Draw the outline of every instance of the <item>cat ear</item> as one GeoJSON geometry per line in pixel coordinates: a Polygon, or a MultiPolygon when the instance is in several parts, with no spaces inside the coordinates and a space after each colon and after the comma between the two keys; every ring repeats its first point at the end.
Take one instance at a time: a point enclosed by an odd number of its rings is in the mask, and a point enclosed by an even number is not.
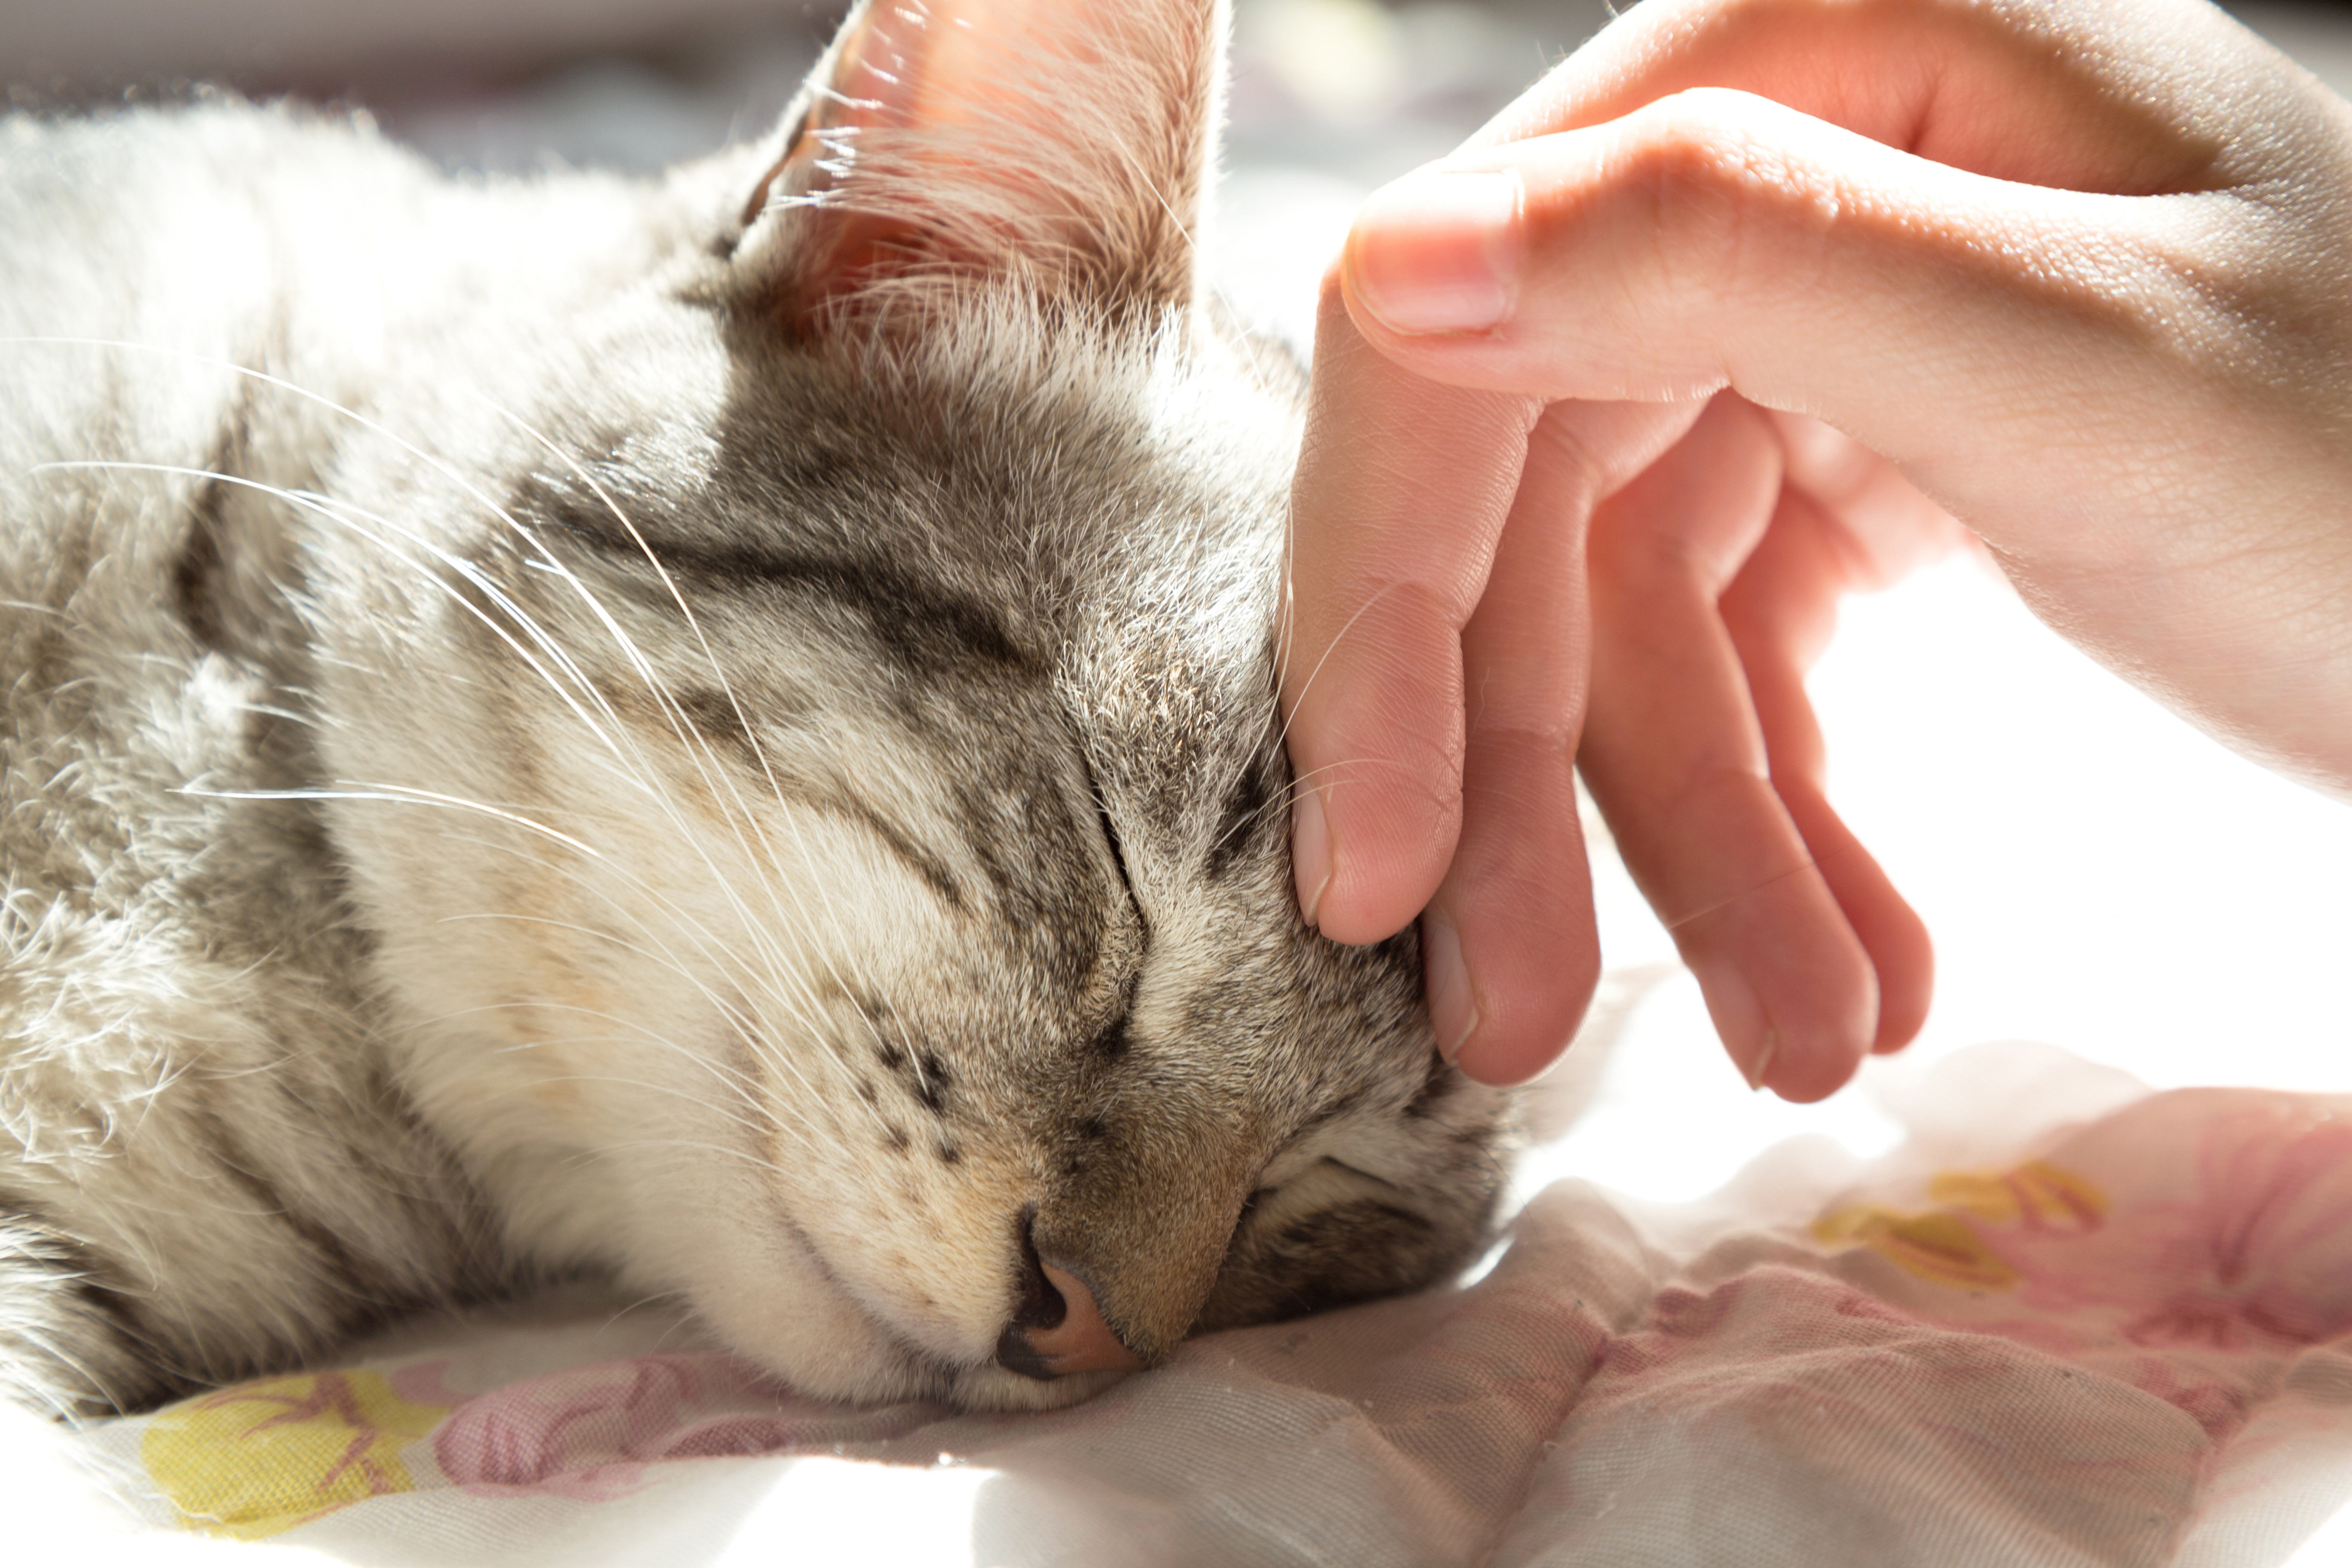
{"type": "Polygon", "coordinates": [[[1196,240],[1221,110],[1226,0],[869,0],[854,11],[786,120],[779,153],[744,214],[779,310],[808,331],[866,305],[921,296],[944,281],[1012,278],[1044,296],[1116,313],[1192,302],[1196,289],[1196,240]]]}

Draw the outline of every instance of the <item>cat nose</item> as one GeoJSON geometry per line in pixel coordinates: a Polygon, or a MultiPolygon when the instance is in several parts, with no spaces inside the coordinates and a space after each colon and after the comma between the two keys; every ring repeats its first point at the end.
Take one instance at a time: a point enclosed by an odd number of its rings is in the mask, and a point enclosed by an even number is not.
{"type": "Polygon", "coordinates": [[[1139,1371],[1146,1364],[1105,1322],[1093,1290],[1078,1274],[1040,1258],[1025,1231],[1023,1237],[1024,1288],[1022,1299],[997,1342],[996,1360],[1009,1371],[1045,1381],[1081,1371],[1139,1371]]]}

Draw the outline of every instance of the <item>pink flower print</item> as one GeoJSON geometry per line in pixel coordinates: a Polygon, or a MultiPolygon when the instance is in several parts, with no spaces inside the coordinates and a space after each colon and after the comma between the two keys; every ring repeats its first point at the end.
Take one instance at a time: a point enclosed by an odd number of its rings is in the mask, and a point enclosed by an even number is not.
{"type": "Polygon", "coordinates": [[[2263,1345],[2313,1342],[2352,1329],[2352,1122],[2309,1099],[2244,1091],[2193,1090],[2157,1096],[2100,1127],[2062,1157],[2098,1168],[2116,1199],[2105,1227],[2080,1235],[2040,1233],[2022,1226],[2000,1233],[2001,1255],[2023,1279],[2018,1300],[2037,1312],[2094,1318],[2133,1344],[2239,1352],[2263,1345]]]}
{"type": "Polygon", "coordinates": [[[2154,1207],[2146,1272],[2158,1300],[2125,1327],[2125,1336],[2140,1344],[2194,1343],[2231,1351],[2263,1341],[2310,1343],[2352,1330],[2352,1121],[2294,1105],[2253,1106],[2213,1120],[2200,1144],[2198,1195],[2188,1202],[2154,1207]]]}
{"type": "MultiPolygon", "coordinates": [[[[590,1501],[625,1495],[641,1486],[646,1465],[671,1460],[766,1455],[798,1450],[840,1451],[843,1445],[888,1441],[947,1413],[928,1403],[857,1411],[798,1398],[751,1364],[722,1353],[693,1352],[646,1356],[583,1366],[512,1384],[462,1402],[434,1434],[435,1458],[451,1483],[483,1495],[546,1494],[590,1501]]],[[[442,1388],[446,1362],[409,1367],[397,1375],[420,1390],[442,1388]]]]}
{"type": "MultiPolygon", "coordinates": [[[[689,1410],[708,1392],[709,1375],[698,1356],[658,1355],[594,1364],[508,1386],[463,1404],[434,1434],[436,1461],[451,1480],[475,1494],[541,1493],[590,1501],[624,1495],[640,1486],[644,1463],[665,1458],[682,1427],[690,1426],[689,1410]]],[[[736,1446],[730,1452],[761,1451],[736,1446]]]]}

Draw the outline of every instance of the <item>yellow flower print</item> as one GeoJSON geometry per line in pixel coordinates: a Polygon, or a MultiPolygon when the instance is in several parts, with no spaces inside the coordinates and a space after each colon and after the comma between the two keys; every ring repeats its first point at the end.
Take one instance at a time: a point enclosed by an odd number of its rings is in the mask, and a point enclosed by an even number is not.
{"type": "Polygon", "coordinates": [[[2019,1282],[2020,1275],[1960,1217],[1942,1211],[1912,1215],[1872,1205],[1831,1213],[1815,1222],[1811,1231],[1818,1241],[1841,1250],[1859,1246],[1869,1247],[1918,1277],[1950,1289],[2006,1290],[2019,1282]]]}
{"type": "Polygon", "coordinates": [[[411,1404],[396,1394],[382,1373],[362,1371],[334,1371],[238,1385],[170,1406],[154,1415],[142,1438],[142,1458],[150,1474],[189,1528],[247,1540],[275,1534],[361,1499],[412,1489],[415,1484],[399,1456],[404,1447],[430,1434],[448,1407],[411,1404]]]}
{"type": "Polygon", "coordinates": [[[1866,1246],[1918,1278],[1948,1289],[2004,1291],[2015,1288],[2024,1277],[1970,1222],[2042,1232],[2089,1233],[2102,1226],[2108,1205],[2106,1196],[2085,1178],[2039,1160],[1999,1173],[1961,1172],[1940,1173],[1929,1182],[1928,1194],[1940,1208],[1915,1214],[1872,1204],[1826,1213],[1810,1227],[1817,1242],[1838,1250],[1866,1246]]]}
{"type": "Polygon", "coordinates": [[[1958,1172],[1938,1173],[1929,1182],[1928,1195],[1936,1204],[2002,1226],[2022,1224],[2032,1229],[2087,1232],[2097,1229],[2106,1215],[2109,1201],[2097,1186],[2084,1177],[2040,1160],[1998,1173],[1958,1172]]]}

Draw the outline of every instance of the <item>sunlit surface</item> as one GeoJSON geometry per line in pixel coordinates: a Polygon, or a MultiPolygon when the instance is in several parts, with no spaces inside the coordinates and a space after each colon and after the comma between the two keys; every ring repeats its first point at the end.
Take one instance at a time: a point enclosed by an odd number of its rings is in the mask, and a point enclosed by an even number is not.
{"type": "MultiPolygon", "coordinates": [[[[1931,925],[1939,958],[1937,1004],[1919,1041],[1899,1056],[1868,1064],[1856,1085],[1821,1105],[1797,1108],[1749,1091],[1716,1044],[1695,983],[1685,973],[1658,985],[1630,1017],[1590,1108],[1567,1138],[1538,1153],[1528,1179],[1576,1174],[1640,1198],[1677,1202],[1713,1191],[1765,1146],[1802,1133],[1826,1136],[1859,1158],[1882,1153],[1901,1133],[1876,1100],[1956,1049],[1979,1041],[2031,1038],[2120,1068],[2157,1087],[2213,1082],[2337,1091],[2352,1088],[2352,1026],[2343,1005],[2344,951],[2352,934],[2352,810],[2247,763],[2123,684],[2043,628],[1986,568],[1957,559],[1885,595],[1850,602],[1843,629],[1812,680],[1831,746],[1832,798],[1931,925]]],[[[1617,967],[1672,959],[1672,944],[1617,868],[1603,866],[1597,892],[1606,961],[1617,967]]]]}
{"type": "Polygon", "coordinates": [[[790,1461],[780,1473],[771,1470],[756,1504],[743,1519],[730,1549],[715,1561],[725,1568],[769,1568],[781,1562],[867,1565],[876,1568],[985,1568],[973,1559],[971,1514],[981,1489],[997,1472],[986,1468],[949,1465],[927,1469],[812,1457],[790,1461]]]}

